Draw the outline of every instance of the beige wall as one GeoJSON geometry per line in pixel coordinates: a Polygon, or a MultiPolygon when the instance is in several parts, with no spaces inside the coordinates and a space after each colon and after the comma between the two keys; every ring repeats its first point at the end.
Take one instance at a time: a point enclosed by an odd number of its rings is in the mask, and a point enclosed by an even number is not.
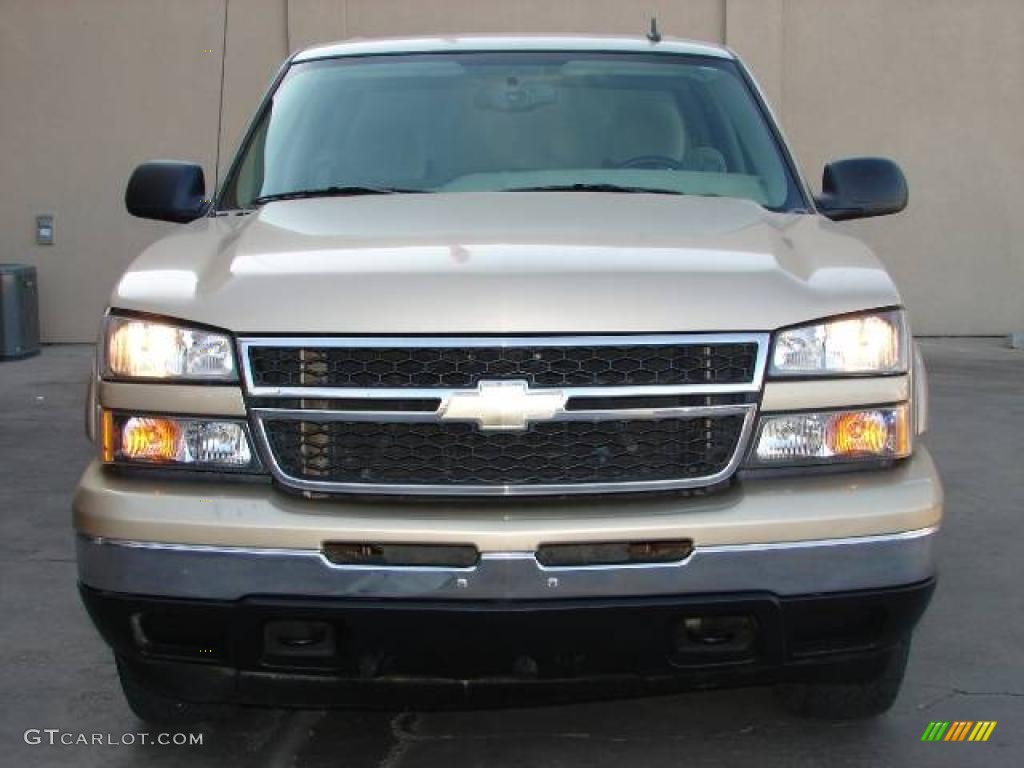
{"type": "Polygon", "coordinates": [[[120,271],[148,243],[172,227],[127,217],[123,204],[123,185],[134,165],[151,157],[192,157],[212,169],[217,139],[220,58],[223,35],[223,0],[0,0],[0,261],[29,262],[39,270],[42,329],[45,340],[85,340],[94,337],[105,300],[120,271]],[[47,247],[34,246],[35,215],[55,213],[56,245],[47,247]]]}
{"type": "Polygon", "coordinates": [[[1024,188],[1024,0],[789,0],[785,1],[782,111],[789,138],[795,145],[805,172],[818,186],[819,169],[828,158],[848,153],[884,154],[900,162],[910,182],[911,204],[905,215],[847,225],[876,248],[900,285],[918,332],[980,334],[1024,329],[1024,219],[1019,210],[1024,188]]]}
{"type": "Polygon", "coordinates": [[[1024,219],[1011,209],[1024,192],[1024,0],[479,0],[0,0],[0,261],[32,262],[40,271],[43,333],[50,340],[90,340],[110,289],[122,268],[143,246],[171,227],[129,218],[122,205],[123,185],[133,165],[151,157],[193,158],[203,163],[212,182],[217,156],[225,167],[266,84],[287,52],[317,42],[345,37],[465,32],[590,32],[641,33],[655,11],[666,34],[727,43],[743,54],[758,76],[815,187],[825,159],[854,154],[887,154],[902,164],[911,182],[911,209],[902,216],[845,225],[872,243],[896,274],[920,333],[996,334],[1024,328],[1024,219]],[[43,213],[56,214],[57,245],[34,245],[34,217],[43,213]]]}

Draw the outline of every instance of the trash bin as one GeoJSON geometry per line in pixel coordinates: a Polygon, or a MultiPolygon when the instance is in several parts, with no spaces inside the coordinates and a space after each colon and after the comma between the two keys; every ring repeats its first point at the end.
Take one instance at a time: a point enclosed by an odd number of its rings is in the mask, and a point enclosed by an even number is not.
{"type": "Polygon", "coordinates": [[[39,353],[39,341],[38,297],[36,269],[28,265],[0,263],[0,361],[10,359],[25,357],[39,353]]]}

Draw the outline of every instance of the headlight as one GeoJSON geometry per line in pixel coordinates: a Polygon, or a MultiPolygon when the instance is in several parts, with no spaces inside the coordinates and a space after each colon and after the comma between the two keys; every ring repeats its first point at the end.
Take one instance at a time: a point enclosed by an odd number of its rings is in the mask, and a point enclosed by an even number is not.
{"type": "Polygon", "coordinates": [[[106,376],[125,378],[194,380],[207,381],[236,381],[237,377],[231,340],[226,334],[178,325],[173,323],[112,315],[107,317],[104,334],[105,352],[104,372],[106,376]]]}
{"type": "Polygon", "coordinates": [[[859,315],[783,330],[776,334],[772,355],[770,374],[781,376],[906,373],[907,367],[907,342],[905,338],[905,325],[902,311],[893,310],[884,312],[859,315]]]}
{"type": "Polygon", "coordinates": [[[103,458],[105,462],[151,465],[176,466],[199,469],[242,470],[258,470],[258,464],[251,447],[244,422],[187,418],[134,415],[105,411],[103,415],[103,458]]]}
{"type": "Polygon", "coordinates": [[[870,459],[894,459],[908,456],[912,448],[907,404],[895,406],[828,412],[767,415],[762,417],[755,449],[751,457],[751,463],[760,466],[790,464],[829,463],[870,459]]]}

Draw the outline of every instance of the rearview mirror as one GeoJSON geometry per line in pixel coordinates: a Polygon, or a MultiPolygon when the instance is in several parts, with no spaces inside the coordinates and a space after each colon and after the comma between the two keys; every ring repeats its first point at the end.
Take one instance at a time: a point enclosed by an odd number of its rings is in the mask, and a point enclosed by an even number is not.
{"type": "Polygon", "coordinates": [[[125,194],[125,204],[129,213],[137,217],[181,223],[189,222],[202,216],[208,205],[205,195],[205,177],[201,166],[186,162],[161,160],[148,162],[138,166],[130,177],[125,194]]]}
{"type": "Polygon", "coordinates": [[[908,189],[905,177],[898,165],[890,160],[876,157],[860,157],[841,160],[830,163],[824,169],[822,186],[823,194],[816,201],[819,211],[828,218],[838,221],[879,216],[897,213],[905,209],[908,201],[908,189]]]}

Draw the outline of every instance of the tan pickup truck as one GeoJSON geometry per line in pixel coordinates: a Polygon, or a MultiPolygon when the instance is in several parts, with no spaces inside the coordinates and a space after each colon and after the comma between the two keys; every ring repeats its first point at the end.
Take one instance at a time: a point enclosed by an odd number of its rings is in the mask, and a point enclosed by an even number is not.
{"type": "Polygon", "coordinates": [[[861,157],[828,164],[820,197],[813,198],[753,80],[733,52],[677,40],[582,37],[466,37],[341,43],[299,52],[284,63],[219,190],[208,194],[200,166],[163,160],[138,167],[125,192],[129,213],[182,225],[139,255],[115,288],[101,334],[87,417],[98,452],[73,498],[81,593],[92,618],[113,650],[127,699],[139,717],[156,722],[207,718],[237,704],[284,706],[467,705],[724,685],[773,684],[791,710],[823,717],[864,717],[888,710],[904,675],[911,633],[934,587],[933,543],[942,515],[942,491],[932,460],[918,441],[927,419],[925,375],[897,289],[875,255],[833,221],[896,213],[908,202],[904,176],[890,160],[861,157]]]}

